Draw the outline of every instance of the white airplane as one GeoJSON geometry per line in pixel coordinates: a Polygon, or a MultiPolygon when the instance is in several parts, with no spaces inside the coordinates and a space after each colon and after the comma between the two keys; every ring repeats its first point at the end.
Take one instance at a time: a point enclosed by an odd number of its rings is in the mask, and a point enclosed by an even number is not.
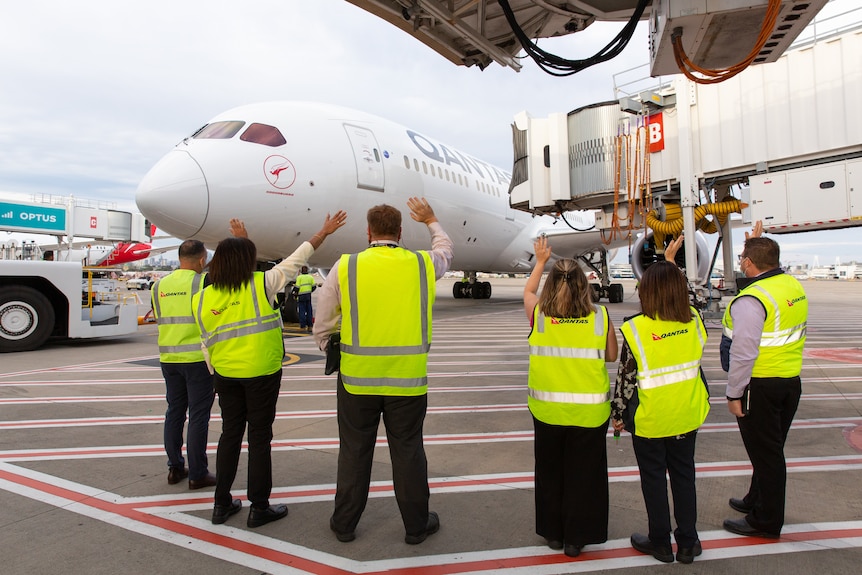
{"type": "MultiPolygon", "coordinates": [[[[555,257],[577,258],[601,277],[602,285],[593,285],[594,293],[616,303],[623,300],[622,284],[610,284],[607,263],[627,240],[605,246],[590,212],[568,212],[560,221],[548,216],[535,217],[509,207],[509,173],[408,128],[363,112],[318,103],[272,102],[239,107],[220,114],[175,147],[150,170],[137,189],[136,200],[139,210],[162,230],[175,237],[199,239],[211,248],[228,234],[228,220],[233,217],[243,219],[262,260],[276,260],[289,254],[318,229],[326,214],[342,209],[349,213],[348,224],[316,250],[309,263],[325,274],[341,254],[363,250],[366,238],[365,212],[372,206],[386,203],[404,210],[409,196],[426,196],[455,247],[453,270],[463,270],[468,281],[454,284],[453,297],[488,298],[491,294],[491,284],[476,281],[476,272],[523,273],[533,269],[533,241],[543,233],[550,237],[555,257]]],[[[428,246],[427,230],[406,217],[403,224],[402,245],[416,250],[428,246]]]]}

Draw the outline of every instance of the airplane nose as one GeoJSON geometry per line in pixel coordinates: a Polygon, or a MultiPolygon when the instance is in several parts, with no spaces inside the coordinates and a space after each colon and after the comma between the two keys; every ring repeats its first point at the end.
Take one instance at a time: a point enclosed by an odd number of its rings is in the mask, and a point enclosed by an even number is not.
{"type": "Polygon", "coordinates": [[[140,183],[136,192],[136,202],[139,210],[153,223],[159,228],[171,235],[180,238],[189,238],[194,236],[204,225],[209,207],[209,197],[207,184],[200,166],[186,151],[174,150],[165,156],[148,172],[140,183]]]}

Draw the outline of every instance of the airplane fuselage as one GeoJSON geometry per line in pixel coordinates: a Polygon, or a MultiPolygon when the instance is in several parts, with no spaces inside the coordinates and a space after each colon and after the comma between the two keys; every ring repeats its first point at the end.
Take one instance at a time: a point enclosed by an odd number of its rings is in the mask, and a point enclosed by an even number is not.
{"type": "MultiPolygon", "coordinates": [[[[403,210],[402,245],[415,250],[429,247],[426,227],[410,220],[405,202],[413,195],[427,198],[456,247],[452,269],[497,272],[526,272],[532,268],[533,240],[543,228],[551,229],[555,221],[549,217],[535,217],[510,209],[508,198],[509,173],[424,135],[372,115],[333,106],[312,103],[274,102],[238,107],[219,115],[168,153],[142,180],[136,198],[139,210],[161,229],[178,238],[198,238],[211,248],[228,235],[228,221],[234,217],[243,219],[262,260],[276,260],[289,254],[319,229],[326,214],[342,209],[349,213],[348,224],[327,240],[308,262],[313,266],[328,269],[341,254],[363,250],[367,241],[365,214],[370,206],[386,203],[403,210]]],[[[595,232],[555,241],[555,253],[570,258],[601,247],[595,232]]]]}

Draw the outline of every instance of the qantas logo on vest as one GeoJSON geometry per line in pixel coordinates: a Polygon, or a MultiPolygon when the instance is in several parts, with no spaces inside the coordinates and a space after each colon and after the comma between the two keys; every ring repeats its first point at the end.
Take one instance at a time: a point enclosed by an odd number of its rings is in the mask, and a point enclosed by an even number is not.
{"type": "Polygon", "coordinates": [[[217,309],[211,309],[210,312],[214,315],[219,315],[225,311],[228,307],[240,305],[241,301],[235,301],[221,308],[217,309]]]}
{"type": "Polygon", "coordinates": [[[163,297],[180,296],[186,296],[188,292],[164,292],[160,291],[159,293],[159,297],[165,298],[163,297]]]}
{"type": "Polygon", "coordinates": [[[563,324],[585,324],[589,323],[589,320],[584,318],[550,318],[551,323],[552,325],[563,324]]]}
{"type": "Polygon", "coordinates": [[[652,333],[652,341],[660,341],[673,336],[684,334],[688,333],[688,329],[683,329],[661,334],[652,333]]]}
{"type": "Polygon", "coordinates": [[[805,295],[801,296],[791,300],[787,300],[787,305],[788,307],[792,307],[797,303],[801,301],[803,301],[807,299],[805,295]]]}

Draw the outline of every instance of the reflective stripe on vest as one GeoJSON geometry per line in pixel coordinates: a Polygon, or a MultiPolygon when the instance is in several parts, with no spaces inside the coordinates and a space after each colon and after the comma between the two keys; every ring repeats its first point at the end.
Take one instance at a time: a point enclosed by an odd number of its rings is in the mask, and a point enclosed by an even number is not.
{"type": "Polygon", "coordinates": [[[284,353],[281,316],[278,310],[274,310],[266,295],[264,274],[256,271],[251,281],[236,292],[224,292],[211,285],[202,290],[196,301],[195,313],[204,344],[208,350],[212,365],[219,374],[226,377],[248,378],[272,374],[280,368],[284,353]],[[224,308],[206,310],[205,307],[222,304],[224,308]],[[235,320],[225,323],[218,323],[231,315],[235,320]]]}
{"type": "MultiPolygon", "coordinates": [[[[700,365],[700,357],[696,360],[650,370],[649,362],[650,356],[645,350],[644,342],[638,330],[637,322],[627,322],[632,332],[637,351],[636,357],[638,361],[638,387],[642,389],[650,389],[694,379],[698,374],[698,369],[700,365]]],[[[704,337],[699,328],[699,323],[697,319],[693,319],[695,330],[697,334],[701,349],[703,349],[705,342],[704,337]]],[[[678,322],[663,322],[669,324],[678,322]]]]}
{"type": "Polygon", "coordinates": [[[622,324],[621,331],[637,364],[637,386],[638,400],[634,418],[636,435],[648,438],[659,438],[676,436],[695,430],[704,422],[709,409],[709,395],[699,369],[701,359],[706,340],[705,328],[697,312],[692,308],[692,321],[685,323],[652,319],[641,313],[622,324]]]}
{"type": "Polygon", "coordinates": [[[596,427],[606,422],[610,413],[610,385],[605,360],[608,333],[607,312],[602,306],[596,306],[591,314],[583,318],[548,318],[536,307],[533,312],[533,329],[529,337],[530,349],[530,362],[528,386],[528,405],[533,416],[538,420],[551,425],[564,425],[586,427],[596,427]]]}
{"type": "MultiPolygon", "coordinates": [[[[342,310],[346,310],[346,317],[342,318],[341,347],[342,356],[340,376],[345,387],[350,393],[384,395],[421,395],[427,392],[427,355],[431,344],[430,317],[434,283],[433,266],[426,252],[410,252],[401,248],[375,247],[358,254],[345,255],[339,263],[338,274],[342,295],[342,310]],[[389,310],[377,309],[374,321],[396,323],[395,333],[417,336],[418,341],[405,345],[393,345],[391,341],[386,345],[379,345],[379,329],[374,341],[369,341],[370,328],[363,328],[359,305],[374,307],[371,295],[360,297],[359,290],[372,289],[363,281],[364,288],[360,286],[360,259],[363,274],[376,276],[403,272],[385,267],[394,264],[401,266],[412,259],[416,258],[417,276],[397,275],[402,286],[415,286],[417,280],[416,300],[405,301],[401,295],[389,310]],[[418,322],[418,335],[413,326],[404,322],[418,322]]],[[[365,309],[366,313],[374,313],[375,309],[365,309]]]]}
{"type": "Polygon", "coordinates": [[[722,322],[724,335],[733,340],[733,320],[730,312],[732,304],[740,297],[748,296],[756,298],[764,308],[766,315],[759,345],[759,351],[752,370],[752,377],[794,377],[800,374],[802,366],[802,353],[807,333],[807,319],[808,311],[807,298],[800,283],[795,279],[783,272],[758,280],[741,291],[727,306],[722,322]]]}
{"type": "Polygon", "coordinates": [[[204,360],[200,345],[200,334],[192,312],[192,298],[200,289],[205,274],[199,274],[191,270],[177,270],[171,274],[156,281],[151,290],[151,301],[155,318],[159,328],[159,345],[160,361],[167,363],[191,363],[204,360]],[[162,298],[172,298],[176,295],[188,295],[181,301],[175,301],[162,298]],[[161,291],[164,283],[169,284],[165,291],[161,291]],[[183,291],[178,294],[172,294],[176,291],[183,291]]]}

